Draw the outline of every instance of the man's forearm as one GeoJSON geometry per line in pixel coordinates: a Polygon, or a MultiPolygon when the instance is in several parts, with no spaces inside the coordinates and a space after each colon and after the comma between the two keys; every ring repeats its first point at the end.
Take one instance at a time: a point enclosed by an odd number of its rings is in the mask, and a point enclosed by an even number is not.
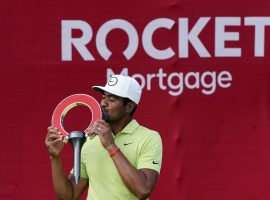
{"type": "Polygon", "coordinates": [[[138,170],[132,166],[124,155],[123,155],[121,151],[118,151],[112,158],[121,177],[124,182],[129,189],[140,199],[145,199],[149,197],[152,191],[155,181],[156,181],[156,177],[152,178],[153,177],[147,177],[142,171],[138,170]]]}
{"type": "Polygon", "coordinates": [[[72,200],[73,198],[73,189],[71,181],[68,178],[65,174],[63,169],[60,157],[51,157],[52,178],[54,189],[58,197],[58,199],[63,200],[72,200]]]}

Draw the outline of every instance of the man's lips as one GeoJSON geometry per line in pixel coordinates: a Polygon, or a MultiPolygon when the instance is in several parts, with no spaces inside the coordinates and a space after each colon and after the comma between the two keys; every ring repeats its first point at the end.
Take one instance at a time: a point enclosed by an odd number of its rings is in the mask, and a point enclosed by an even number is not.
{"type": "Polygon", "coordinates": [[[103,113],[108,113],[108,109],[107,111],[106,109],[101,107],[102,114],[103,113]]]}
{"type": "Polygon", "coordinates": [[[108,111],[104,109],[101,108],[102,114],[102,119],[106,121],[107,122],[108,122],[109,116],[108,115],[108,111]]]}

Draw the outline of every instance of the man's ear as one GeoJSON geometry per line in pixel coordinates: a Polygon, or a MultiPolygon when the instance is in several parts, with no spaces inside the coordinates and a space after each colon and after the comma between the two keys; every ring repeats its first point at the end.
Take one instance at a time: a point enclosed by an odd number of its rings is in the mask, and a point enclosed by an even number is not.
{"type": "Polygon", "coordinates": [[[126,105],[126,112],[130,114],[134,109],[136,105],[134,102],[128,102],[126,105]]]}

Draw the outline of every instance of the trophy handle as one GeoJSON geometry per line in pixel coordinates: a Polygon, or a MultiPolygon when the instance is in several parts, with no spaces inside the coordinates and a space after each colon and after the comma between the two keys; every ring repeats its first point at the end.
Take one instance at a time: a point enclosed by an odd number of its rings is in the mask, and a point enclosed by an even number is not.
{"type": "Polygon", "coordinates": [[[84,132],[78,131],[73,131],[69,133],[69,142],[72,144],[74,153],[74,166],[73,171],[76,185],[78,183],[80,179],[80,168],[81,154],[81,150],[82,146],[85,141],[85,136],[84,132]]]}

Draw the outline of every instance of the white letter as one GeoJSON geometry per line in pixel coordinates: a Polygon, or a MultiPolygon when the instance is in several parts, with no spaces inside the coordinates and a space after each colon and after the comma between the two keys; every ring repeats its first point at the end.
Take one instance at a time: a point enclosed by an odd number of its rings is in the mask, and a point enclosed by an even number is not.
{"type": "Polygon", "coordinates": [[[219,73],[217,80],[220,87],[225,88],[227,88],[231,86],[232,76],[230,73],[231,72],[225,71],[221,71],[223,72],[219,73]],[[230,81],[227,83],[223,83],[223,81],[230,81]]]}
{"type": "MultiPolygon", "coordinates": [[[[111,68],[107,68],[107,82],[111,77],[111,76],[115,75],[115,74],[111,68]]],[[[121,72],[120,71],[120,75],[128,76],[128,68],[123,68],[121,72]]]]}
{"type": "Polygon", "coordinates": [[[166,88],[166,86],[164,86],[163,81],[163,77],[166,77],[168,75],[165,73],[163,73],[163,69],[161,68],[160,67],[158,74],[157,72],[157,76],[159,79],[159,87],[163,90],[167,89],[166,88]]]}
{"type": "Polygon", "coordinates": [[[254,47],[255,45],[254,53],[255,57],[262,57],[264,56],[265,40],[265,26],[268,25],[269,27],[270,23],[270,17],[245,17],[245,25],[250,26],[255,26],[255,42],[254,47]]]}
{"type": "Polygon", "coordinates": [[[147,80],[147,90],[151,90],[151,82],[152,78],[156,77],[155,76],[155,74],[147,74],[146,78],[147,80]]]}
{"type": "Polygon", "coordinates": [[[144,49],[149,56],[156,59],[161,60],[170,58],[175,55],[175,54],[171,48],[172,47],[168,47],[168,48],[164,50],[160,50],[154,47],[152,39],[153,35],[156,30],[160,28],[164,28],[171,29],[175,22],[173,20],[165,18],[159,18],[161,19],[156,19],[147,24],[147,25],[144,30],[142,36],[142,42],[144,49]]]}
{"type": "Polygon", "coordinates": [[[175,96],[180,95],[183,91],[184,87],[183,89],[183,81],[184,83],[183,77],[183,73],[178,73],[175,72],[171,73],[168,77],[168,84],[169,88],[174,89],[178,89],[180,90],[176,91],[175,92],[170,90],[169,93],[170,95],[175,96]],[[175,85],[172,83],[172,79],[175,77],[176,77],[180,80],[179,81],[177,85],[175,85]]]}
{"type": "Polygon", "coordinates": [[[65,61],[71,61],[72,59],[72,43],[82,57],[83,59],[88,61],[91,60],[95,60],[91,53],[90,53],[86,47],[86,46],[90,41],[92,37],[92,30],[89,24],[83,21],[79,20],[62,20],[61,23],[61,35],[62,43],[61,47],[62,51],[62,60],[65,61]],[[80,29],[82,32],[82,36],[79,38],[72,38],[72,29],[80,29]]]}
{"type": "Polygon", "coordinates": [[[215,22],[215,56],[218,57],[241,57],[241,48],[225,48],[225,42],[228,41],[238,41],[239,39],[239,33],[237,32],[225,32],[225,26],[229,25],[232,26],[237,26],[241,25],[241,21],[240,17],[216,17],[215,22]]]}
{"type": "Polygon", "coordinates": [[[209,88],[212,90],[208,91],[204,89],[202,89],[202,93],[203,93],[207,95],[213,94],[215,92],[216,86],[216,72],[209,72],[207,71],[203,73],[201,77],[201,83],[203,87],[208,89],[209,88]],[[208,85],[206,82],[206,77],[209,76],[210,76],[212,80],[211,81],[208,85]]]}
{"type": "Polygon", "coordinates": [[[190,89],[199,88],[200,83],[198,82],[200,82],[199,73],[197,72],[188,72],[185,77],[185,83],[186,87],[190,89]],[[191,77],[192,75],[195,79],[195,81],[193,85],[192,86],[189,82],[189,77],[191,77]]]}
{"type": "Polygon", "coordinates": [[[189,54],[189,47],[188,42],[190,42],[201,58],[202,57],[211,57],[211,56],[207,50],[198,37],[198,36],[210,19],[210,17],[201,17],[194,26],[190,32],[188,32],[188,18],[179,18],[179,58],[188,58],[189,54]]]}
{"type": "Polygon", "coordinates": [[[145,81],[144,77],[140,74],[135,74],[131,77],[135,79],[138,78],[139,78],[141,82],[140,87],[141,85],[141,89],[143,89],[145,86],[145,81]]]}
{"type": "MultiPolygon", "coordinates": [[[[112,19],[114,20],[110,20],[102,25],[98,31],[97,33],[96,40],[96,46],[99,53],[105,60],[109,59],[112,53],[111,52],[108,48],[106,43],[106,39],[109,32],[114,29],[121,29],[125,31],[127,33],[129,42],[127,47],[123,53],[127,60],[131,59],[132,57],[135,53],[137,49],[138,45],[138,35],[136,30],[132,24],[125,20],[119,19],[112,19]]],[[[121,39],[119,39],[120,43],[121,39]]]]}

